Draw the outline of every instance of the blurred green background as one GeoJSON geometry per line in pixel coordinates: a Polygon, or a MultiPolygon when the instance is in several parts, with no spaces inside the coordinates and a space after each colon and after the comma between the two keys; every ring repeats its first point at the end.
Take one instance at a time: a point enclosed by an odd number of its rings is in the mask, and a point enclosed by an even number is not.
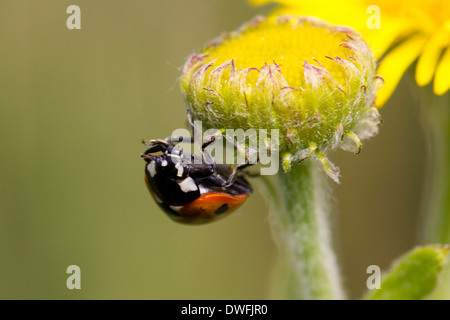
{"type": "MultiPolygon", "coordinates": [[[[201,50],[204,43],[227,31],[233,30],[256,15],[266,13],[269,8],[252,8],[243,0],[211,0],[129,1],[0,0],[0,28],[2,47],[0,54],[0,133],[1,145],[0,172],[0,299],[269,299],[277,255],[267,218],[268,212],[260,195],[255,193],[240,210],[224,220],[205,226],[187,226],[174,223],[161,212],[150,197],[144,183],[144,163],[139,156],[144,149],[140,139],[162,138],[185,124],[184,104],[177,82],[181,67],[191,53],[201,50]],[[81,267],[81,290],[68,290],[66,268],[73,263],[81,267]],[[68,30],[66,9],[71,3],[81,7],[81,30],[68,30]]],[[[360,155],[337,152],[331,157],[341,169],[342,183],[335,186],[338,214],[333,217],[337,251],[345,284],[350,298],[359,298],[366,288],[366,266],[376,264],[386,270],[392,260],[416,244],[426,149],[416,103],[404,80],[399,89],[381,111],[384,121],[379,136],[366,142],[360,155]]]]}

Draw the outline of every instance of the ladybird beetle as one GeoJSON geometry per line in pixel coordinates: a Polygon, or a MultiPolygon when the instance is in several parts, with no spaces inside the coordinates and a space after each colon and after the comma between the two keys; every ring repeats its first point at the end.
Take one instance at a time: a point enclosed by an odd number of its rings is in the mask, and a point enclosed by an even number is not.
{"type": "Polygon", "coordinates": [[[202,159],[196,155],[183,152],[176,143],[183,141],[183,137],[152,140],[143,143],[150,147],[140,156],[146,161],[145,172],[145,181],[152,196],[161,208],[169,217],[178,222],[189,224],[201,224],[222,218],[243,204],[252,192],[251,186],[244,176],[241,170],[248,166],[248,163],[241,164],[232,168],[228,165],[215,163],[209,153],[204,149],[215,140],[214,136],[202,144],[202,159]]]}

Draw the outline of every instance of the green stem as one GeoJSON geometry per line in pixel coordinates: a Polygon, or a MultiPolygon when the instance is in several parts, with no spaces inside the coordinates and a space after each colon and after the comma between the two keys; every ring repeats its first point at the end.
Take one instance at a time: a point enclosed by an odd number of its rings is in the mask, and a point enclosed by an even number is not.
{"type": "Polygon", "coordinates": [[[329,211],[331,207],[331,191],[328,184],[330,180],[326,176],[322,168],[318,167],[315,161],[306,161],[299,165],[294,165],[289,173],[280,172],[274,176],[263,176],[263,188],[269,203],[271,224],[275,239],[281,252],[287,259],[289,274],[285,290],[288,299],[342,299],[343,297],[335,256],[332,248],[328,220],[329,211]]]}
{"type": "Polygon", "coordinates": [[[426,243],[437,243],[446,244],[450,243],[450,96],[448,93],[442,96],[437,96],[432,93],[431,88],[428,87],[423,90],[422,114],[426,122],[426,129],[429,135],[429,142],[430,146],[428,158],[428,171],[425,191],[426,195],[424,213],[424,231],[422,241],[426,243]]]}

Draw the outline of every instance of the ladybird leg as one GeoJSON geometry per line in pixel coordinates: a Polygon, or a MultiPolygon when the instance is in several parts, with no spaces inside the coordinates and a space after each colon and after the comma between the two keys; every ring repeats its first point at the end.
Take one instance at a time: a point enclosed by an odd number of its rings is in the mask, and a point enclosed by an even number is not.
{"type": "Polygon", "coordinates": [[[229,139],[231,138],[225,136],[228,141],[233,143],[238,152],[239,152],[244,156],[245,160],[245,162],[237,165],[233,167],[231,173],[228,178],[226,182],[226,183],[222,186],[227,187],[231,186],[234,182],[237,175],[239,171],[244,169],[259,162],[259,153],[257,149],[256,155],[256,159],[250,159],[248,147],[244,144],[242,144],[235,139],[229,139]]]}
{"type": "Polygon", "coordinates": [[[207,164],[211,166],[214,166],[215,164],[215,162],[213,158],[210,153],[204,150],[202,150],[202,155],[203,161],[207,164]]]}
{"type": "Polygon", "coordinates": [[[207,177],[211,175],[215,172],[215,162],[211,154],[202,148],[201,152],[202,154],[202,161],[201,168],[197,169],[201,171],[201,173],[199,177],[203,178],[207,177]]]}
{"type": "Polygon", "coordinates": [[[211,176],[215,171],[215,162],[213,158],[209,152],[205,150],[207,146],[214,142],[217,135],[215,134],[210,137],[204,140],[202,144],[201,151],[202,158],[201,163],[195,163],[195,157],[193,154],[191,160],[193,161],[193,165],[191,165],[190,174],[199,178],[205,178],[211,176]]]}
{"type": "Polygon", "coordinates": [[[226,136],[225,137],[229,143],[233,143],[234,146],[241,155],[245,158],[246,162],[250,162],[253,164],[255,164],[259,162],[259,148],[256,149],[252,149],[245,144],[239,143],[236,139],[232,139],[226,136]]]}
{"type": "Polygon", "coordinates": [[[242,170],[254,164],[251,163],[247,161],[246,163],[240,164],[233,167],[232,171],[225,184],[224,187],[228,187],[232,185],[237,175],[239,170],[242,170]]]}
{"type": "MultiPolygon", "coordinates": [[[[202,143],[202,150],[204,149],[216,140],[217,137],[221,135],[225,132],[225,129],[221,129],[223,130],[217,130],[217,132],[212,135],[211,136],[204,139],[202,143]]],[[[193,130],[192,135],[194,137],[195,135],[195,126],[192,117],[191,111],[189,108],[186,112],[188,123],[192,129],[193,130]]],[[[190,138],[192,143],[194,142],[194,138],[190,138]]]]}
{"type": "Polygon", "coordinates": [[[214,142],[216,138],[216,135],[212,135],[212,136],[205,138],[202,143],[202,150],[204,149],[214,142]]]}
{"type": "Polygon", "coordinates": [[[222,130],[218,130],[213,134],[212,135],[205,138],[202,143],[202,149],[206,148],[208,146],[212,143],[215,142],[217,137],[222,136],[225,131],[224,129],[220,129],[222,130]]]}
{"type": "Polygon", "coordinates": [[[188,123],[192,129],[193,131],[194,129],[194,124],[192,118],[191,110],[189,108],[186,112],[187,117],[188,121],[188,123]]]}
{"type": "Polygon", "coordinates": [[[167,139],[170,143],[174,144],[175,143],[186,142],[193,143],[195,138],[191,137],[175,136],[177,137],[171,137],[167,139]]]}
{"type": "MultiPolygon", "coordinates": [[[[202,143],[202,150],[206,148],[208,146],[215,141],[218,136],[222,135],[225,130],[218,130],[218,131],[209,137],[205,138],[202,143]]],[[[193,144],[194,140],[195,134],[195,125],[192,118],[191,110],[189,108],[186,112],[187,117],[189,126],[190,126],[193,132],[192,133],[192,137],[190,140],[193,144]]]]}
{"type": "Polygon", "coordinates": [[[205,150],[206,146],[207,147],[214,142],[215,142],[217,137],[222,135],[222,130],[217,130],[213,135],[209,136],[203,140],[201,148],[202,158],[205,163],[211,165],[213,169],[214,168],[215,162],[210,153],[205,150]]]}
{"type": "Polygon", "coordinates": [[[210,165],[204,162],[198,165],[192,164],[191,163],[189,170],[189,176],[193,177],[194,178],[198,178],[203,179],[201,178],[206,178],[214,174],[215,170],[215,164],[213,161],[210,165]]]}
{"type": "MultiPolygon", "coordinates": [[[[192,131],[192,136],[195,137],[196,129],[194,121],[192,117],[192,112],[189,108],[186,112],[188,123],[192,131]]],[[[200,132],[202,132],[202,130],[200,129],[197,130],[200,132]]]]}
{"type": "MultiPolygon", "coordinates": [[[[217,136],[222,135],[225,130],[218,130],[216,133],[209,137],[203,140],[202,145],[202,149],[206,148],[209,145],[214,142],[217,136]]],[[[195,127],[192,117],[191,111],[189,108],[186,112],[187,117],[189,126],[191,127],[193,131],[192,134],[193,137],[195,136],[195,131],[194,133],[195,127]]],[[[194,142],[194,138],[193,138],[191,138],[191,142],[194,142]]]]}

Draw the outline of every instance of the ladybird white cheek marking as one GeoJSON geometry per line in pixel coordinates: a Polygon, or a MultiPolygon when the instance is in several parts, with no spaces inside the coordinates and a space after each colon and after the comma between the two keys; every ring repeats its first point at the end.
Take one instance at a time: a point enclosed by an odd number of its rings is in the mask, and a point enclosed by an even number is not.
{"type": "Polygon", "coordinates": [[[147,165],[147,169],[149,172],[151,177],[153,178],[156,174],[155,161],[153,160],[147,165]]]}
{"type": "Polygon", "coordinates": [[[197,191],[198,189],[197,185],[194,180],[190,177],[187,177],[187,178],[178,183],[180,187],[181,190],[186,193],[193,191],[197,191]]]}
{"type": "Polygon", "coordinates": [[[166,167],[168,163],[166,160],[164,160],[161,162],[161,166],[163,167],[166,167]]]}

